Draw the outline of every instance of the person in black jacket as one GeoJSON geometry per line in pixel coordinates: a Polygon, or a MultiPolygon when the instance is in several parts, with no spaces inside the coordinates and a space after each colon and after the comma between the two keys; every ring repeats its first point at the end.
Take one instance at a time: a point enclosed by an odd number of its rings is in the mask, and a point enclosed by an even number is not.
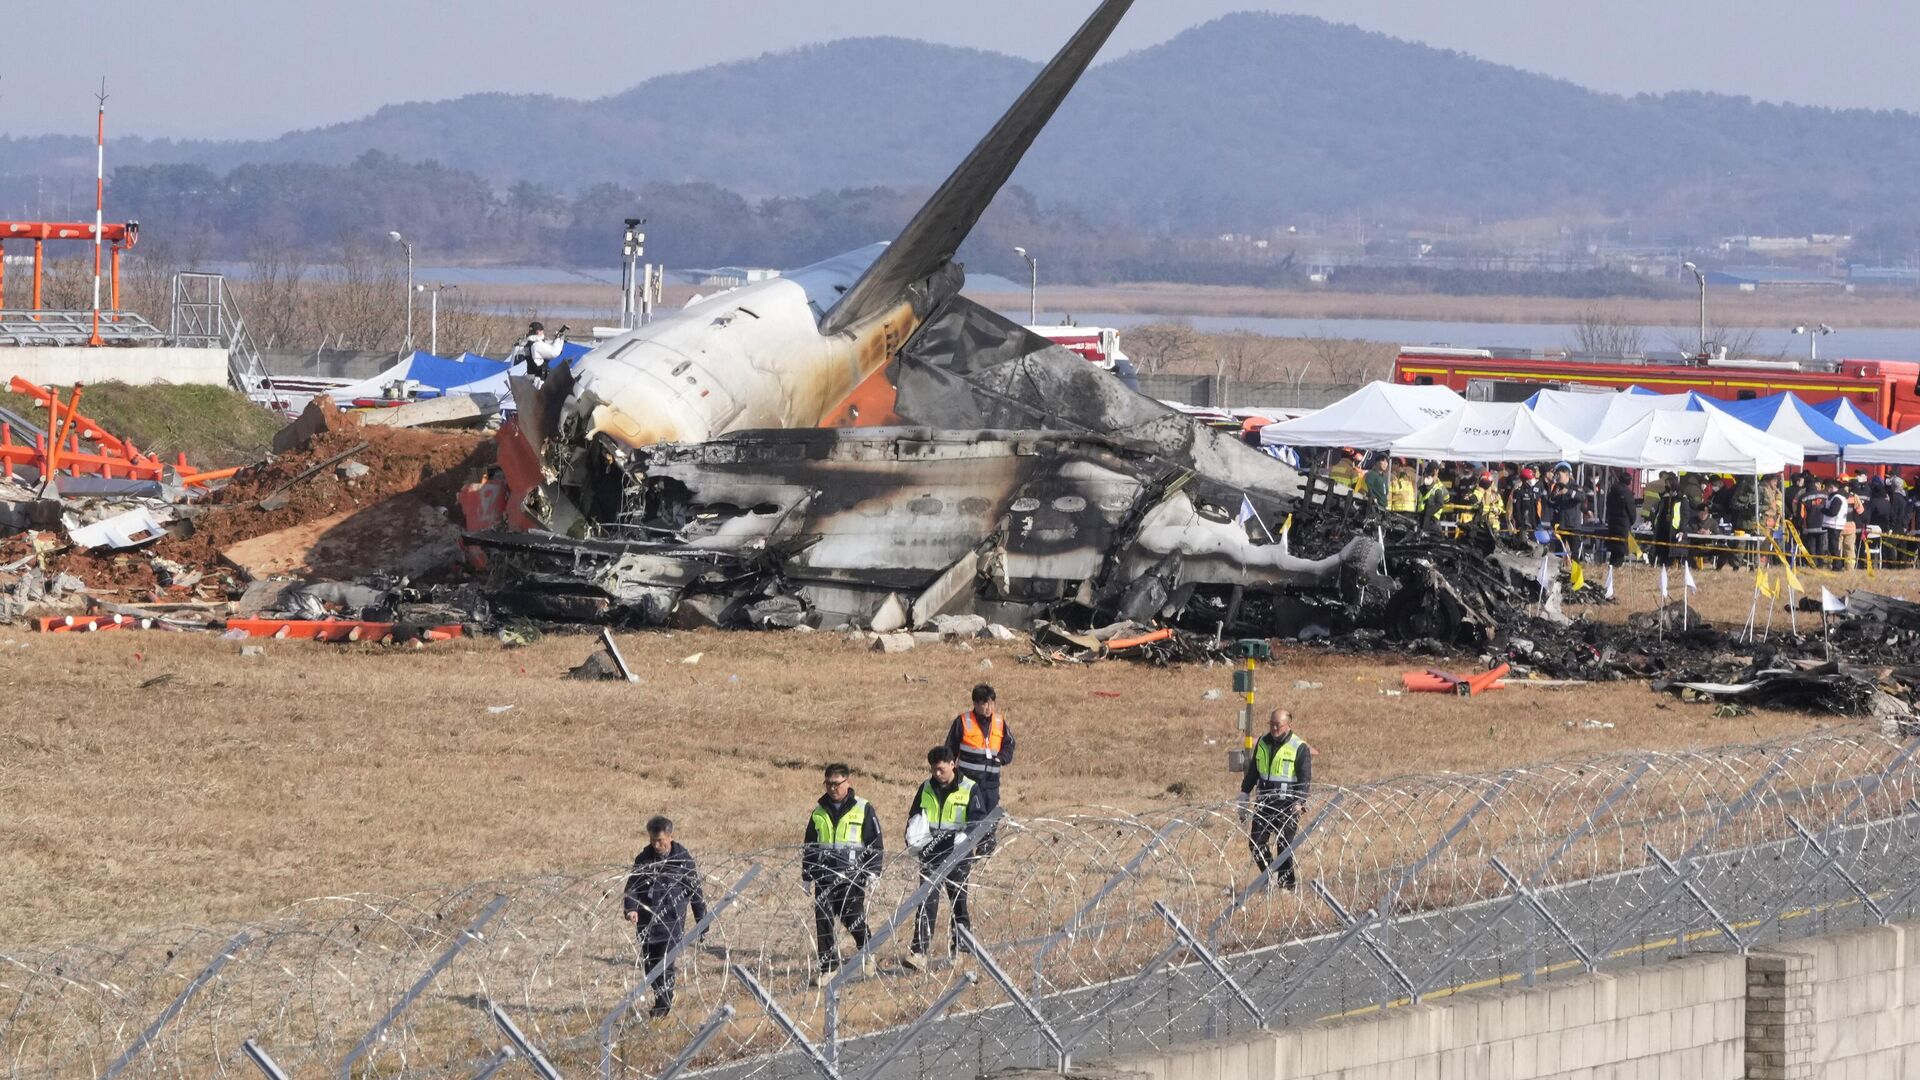
{"type": "Polygon", "coordinates": [[[1607,557],[1609,565],[1620,566],[1625,562],[1629,548],[1628,540],[1637,519],[1637,507],[1626,472],[1614,470],[1605,495],[1604,509],[1607,557]]]}
{"type": "MultiPolygon", "coordinates": [[[[833,927],[837,921],[848,930],[857,949],[865,947],[869,934],[865,913],[868,886],[882,871],[885,841],[873,807],[850,787],[850,768],[841,762],[827,765],[823,774],[824,793],[811,812],[803,837],[802,875],[804,885],[812,889],[818,961],[814,985],[822,985],[840,965],[833,927]]],[[[871,956],[863,962],[863,972],[872,975],[876,967],[871,956]]]]}
{"type": "Polygon", "coordinates": [[[1290,712],[1277,708],[1270,714],[1268,731],[1256,743],[1248,759],[1241,786],[1241,820],[1249,824],[1249,845],[1259,871],[1264,873],[1279,860],[1273,879],[1282,889],[1296,889],[1296,876],[1292,848],[1311,785],[1312,748],[1292,732],[1290,712]]]}
{"type": "MultiPolygon", "coordinates": [[[[627,920],[635,925],[643,956],[643,971],[652,971],[682,939],[689,905],[696,922],[705,918],[707,913],[698,866],[686,848],[674,840],[673,822],[665,816],[656,816],[647,821],[648,845],[636,857],[625,888],[624,909],[627,920]]],[[[669,962],[651,982],[656,994],[649,1015],[661,1019],[670,1013],[674,992],[675,966],[669,962]]]]}

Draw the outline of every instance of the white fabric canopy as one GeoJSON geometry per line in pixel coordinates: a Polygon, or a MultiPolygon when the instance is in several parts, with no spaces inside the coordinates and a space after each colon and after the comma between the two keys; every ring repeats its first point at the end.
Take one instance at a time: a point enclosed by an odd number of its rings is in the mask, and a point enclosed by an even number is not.
{"type": "Polygon", "coordinates": [[[1404,385],[1376,381],[1306,417],[1268,425],[1261,430],[1262,443],[1294,446],[1384,449],[1394,440],[1452,415],[1461,408],[1465,401],[1449,387],[1404,385]]]}
{"type": "Polygon", "coordinates": [[[1866,464],[1920,464],[1920,427],[1915,427],[1875,442],[1851,445],[1845,448],[1844,457],[1847,465],[1866,464]]]}
{"type": "Polygon", "coordinates": [[[1557,429],[1583,441],[1590,439],[1598,431],[1612,401],[1620,395],[1612,392],[1597,393],[1550,389],[1542,389],[1527,401],[1527,406],[1538,418],[1546,421],[1557,429]]]}
{"type": "Polygon", "coordinates": [[[1676,411],[1699,407],[1692,393],[1661,395],[1640,391],[1612,393],[1593,393],[1547,389],[1537,392],[1528,402],[1528,407],[1540,417],[1560,430],[1584,442],[1618,433],[1646,414],[1655,411],[1676,411]]]}
{"type": "Polygon", "coordinates": [[[1628,468],[1660,469],[1681,472],[1719,472],[1749,475],[1772,473],[1804,463],[1802,448],[1759,431],[1713,408],[1696,411],[1657,410],[1648,412],[1616,434],[1585,445],[1582,453],[1585,463],[1628,468]]]}
{"type": "Polygon", "coordinates": [[[1430,460],[1492,462],[1579,461],[1580,441],[1545,420],[1520,403],[1466,402],[1455,414],[1392,442],[1392,455],[1430,460]]]}

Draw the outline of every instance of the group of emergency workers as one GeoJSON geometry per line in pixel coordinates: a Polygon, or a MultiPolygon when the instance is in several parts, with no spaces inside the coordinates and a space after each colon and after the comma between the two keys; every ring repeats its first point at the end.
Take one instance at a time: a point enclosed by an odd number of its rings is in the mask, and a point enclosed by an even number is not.
{"type": "Polygon", "coordinates": [[[1868,535],[1890,537],[1880,548],[1881,561],[1894,567],[1920,561],[1920,544],[1907,539],[1920,531],[1920,499],[1908,496],[1920,478],[1817,477],[1808,472],[1760,477],[1664,472],[1638,490],[1630,470],[1591,467],[1578,471],[1568,461],[1539,466],[1511,463],[1488,467],[1396,461],[1383,453],[1335,450],[1327,474],[1386,513],[1410,516],[1428,528],[1529,538],[1580,558],[1620,565],[1629,557],[1635,532],[1648,542],[1647,557],[1657,564],[1739,565],[1741,553],[1764,557],[1774,545],[1732,545],[1712,538],[1739,535],[1777,540],[1780,550],[1852,568],[1864,553],[1868,535]]]}
{"type": "MultiPolygon", "coordinates": [[[[926,751],[928,774],[907,805],[905,844],[917,858],[921,881],[934,883],[918,912],[905,967],[925,971],[943,894],[950,906],[949,957],[960,958],[968,952],[958,930],[973,925],[968,882],[973,863],[992,854],[996,840],[989,825],[987,834],[971,838],[971,831],[1000,805],[1002,771],[1014,761],[1015,738],[990,684],[974,686],[969,707],[953,719],[942,742],[926,751]],[[972,838],[972,849],[949,868],[956,847],[972,838]]],[[[817,958],[814,985],[829,981],[841,965],[836,928],[845,928],[858,954],[864,953],[870,936],[866,915],[868,892],[884,868],[885,837],[876,809],[853,789],[849,765],[837,761],[823,768],[823,793],[809,811],[802,835],[801,882],[812,898],[817,958]]],[[[652,1017],[667,1016],[673,1000],[674,963],[662,963],[683,939],[688,911],[698,923],[707,913],[696,862],[674,838],[672,821],[658,816],[648,822],[649,843],[636,858],[626,886],[624,909],[639,936],[644,971],[654,972],[652,1017]]],[[[862,974],[876,973],[875,959],[867,954],[862,961],[862,974]]]]}

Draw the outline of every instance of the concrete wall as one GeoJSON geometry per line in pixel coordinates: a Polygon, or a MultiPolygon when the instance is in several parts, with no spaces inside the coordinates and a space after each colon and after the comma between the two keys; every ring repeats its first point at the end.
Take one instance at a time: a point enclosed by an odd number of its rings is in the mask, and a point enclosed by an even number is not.
{"type": "MultiPolygon", "coordinates": [[[[1781,979],[1785,1034],[1793,1035],[1796,1023],[1810,1027],[1810,1071],[1772,1073],[1758,1066],[1774,1064],[1757,1060],[1751,1074],[1755,1080],[1806,1076],[1826,1080],[1871,1080],[1920,1077],[1920,926],[1909,924],[1805,940],[1769,950],[1770,954],[1805,960],[1804,992],[1797,992],[1789,967],[1781,979]]],[[[1760,1001],[1750,1005],[1758,1015],[1760,1001]]]]}
{"type": "Polygon", "coordinates": [[[1744,956],[1708,955],[1522,989],[1468,992],[1380,1014],[1192,1045],[1160,1053],[1119,1056],[1092,1064],[1093,1071],[1163,1080],[1787,1080],[1891,1080],[1920,1077],[1920,933],[1912,927],[1885,927],[1798,942],[1744,956]]]}
{"type": "Polygon", "coordinates": [[[108,382],[228,385],[227,351],[219,348],[32,346],[0,346],[0,386],[15,374],[39,385],[108,382]]]}

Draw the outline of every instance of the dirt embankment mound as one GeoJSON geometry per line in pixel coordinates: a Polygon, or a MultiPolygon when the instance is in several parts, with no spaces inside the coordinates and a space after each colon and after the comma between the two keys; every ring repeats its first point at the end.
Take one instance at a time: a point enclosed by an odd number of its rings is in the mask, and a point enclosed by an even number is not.
{"type": "Polygon", "coordinates": [[[495,459],[494,441],[488,435],[364,427],[347,419],[316,435],[308,445],[245,470],[205,501],[203,510],[192,519],[191,536],[169,538],[156,545],[155,555],[192,566],[211,567],[219,563],[221,551],[236,543],[348,511],[366,508],[407,492],[445,511],[458,522],[457,494],[461,486],[479,480],[495,459]],[[260,502],[285,487],[285,505],[263,511],[260,502]],[[369,470],[362,475],[350,476],[346,463],[355,461],[369,470]],[[300,480],[303,473],[335,458],[341,459],[300,480]]]}

